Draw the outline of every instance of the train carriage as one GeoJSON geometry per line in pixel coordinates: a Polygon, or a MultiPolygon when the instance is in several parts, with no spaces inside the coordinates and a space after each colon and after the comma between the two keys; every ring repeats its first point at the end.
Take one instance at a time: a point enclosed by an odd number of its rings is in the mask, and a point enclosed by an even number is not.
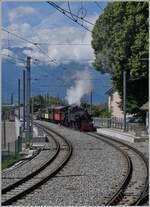
{"type": "Polygon", "coordinates": [[[67,108],[69,107],[65,106],[56,106],[58,107],[54,107],[53,111],[54,109],[54,121],[58,122],[63,124],[65,120],[66,112],[67,114],[67,108]]]}

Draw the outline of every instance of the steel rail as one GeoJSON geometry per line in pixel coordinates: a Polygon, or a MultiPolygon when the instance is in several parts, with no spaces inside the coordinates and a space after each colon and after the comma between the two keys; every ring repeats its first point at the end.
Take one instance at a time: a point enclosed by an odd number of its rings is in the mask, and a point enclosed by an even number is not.
{"type": "Polygon", "coordinates": [[[72,154],[72,146],[70,142],[64,137],[58,133],[53,130],[52,130],[49,128],[39,124],[35,124],[38,125],[40,127],[42,127],[47,134],[50,134],[49,130],[50,131],[51,131],[57,135],[58,136],[62,138],[66,143],[68,147],[68,151],[66,152],[68,152],[62,162],[53,169],[51,173],[45,176],[44,177],[43,179],[37,182],[30,187],[24,190],[13,197],[3,202],[2,201],[2,205],[11,205],[11,204],[27,194],[31,192],[46,182],[61,170],[68,161],[70,158],[72,154]]]}
{"type": "Polygon", "coordinates": [[[127,171],[125,176],[120,185],[120,188],[115,192],[111,198],[106,204],[106,206],[112,205],[116,205],[117,203],[118,202],[122,200],[123,194],[127,186],[130,181],[132,174],[133,169],[132,164],[132,162],[130,156],[123,150],[111,142],[101,137],[97,136],[96,135],[98,134],[88,133],[87,134],[97,139],[101,139],[104,142],[112,146],[121,152],[124,156],[126,160],[127,164],[127,171]]]}
{"type": "MultiPolygon", "coordinates": [[[[129,205],[133,206],[142,205],[148,201],[149,197],[149,186],[148,182],[149,180],[148,176],[149,174],[148,159],[144,156],[144,154],[135,148],[128,144],[110,137],[110,136],[96,134],[90,133],[92,134],[88,133],[89,135],[99,139],[102,139],[102,137],[107,138],[107,142],[109,138],[110,142],[111,141],[118,143],[127,147],[133,151],[140,157],[142,161],[144,161],[146,168],[147,174],[145,180],[145,184],[142,191],[136,200],[129,205]]],[[[107,202],[106,206],[117,204],[120,201],[116,199],[116,194],[117,196],[118,190],[112,197],[109,202],[107,202]]],[[[120,186],[120,192],[123,192],[122,189],[124,187],[120,186]]],[[[121,148],[120,150],[122,150],[121,148]]]]}
{"type": "Polygon", "coordinates": [[[15,170],[29,162],[35,158],[41,151],[39,148],[33,155],[32,157],[28,158],[23,158],[18,161],[17,161],[12,165],[8,168],[3,170],[2,173],[2,179],[4,177],[5,179],[5,176],[11,172],[15,171],[15,170]],[[21,161],[22,161],[21,163],[17,163],[21,161]],[[12,166],[16,164],[17,164],[16,166],[12,166]],[[8,169],[11,168],[13,169],[8,169]]]}
{"type": "Polygon", "coordinates": [[[52,138],[54,141],[56,145],[56,150],[55,152],[49,160],[44,162],[38,169],[26,176],[22,179],[21,179],[18,181],[2,189],[2,194],[5,194],[15,188],[27,181],[32,178],[39,173],[44,169],[55,159],[58,154],[60,150],[60,146],[59,144],[52,135],[49,134],[52,138]]]}

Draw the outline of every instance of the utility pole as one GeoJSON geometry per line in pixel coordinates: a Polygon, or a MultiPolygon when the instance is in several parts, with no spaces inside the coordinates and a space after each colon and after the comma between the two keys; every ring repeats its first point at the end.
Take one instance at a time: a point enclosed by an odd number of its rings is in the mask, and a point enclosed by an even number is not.
{"type": "Polygon", "coordinates": [[[25,92],[26,92],[25,88],[26,86],[25,82],[26,80],[26,73],[24,69],[23,72],[23,127],[25,131],[25,127],[26,115],[26,97],[25,92]]]}
{"type": "Polygon", "coordinates": [[[90,112],[92,115],[92,90],[91,88],[90,97],[90,112]]]}
{"type": "Polygon", "coordinates": [[[18,79],[18,108],[19,106],[18,111],[18,118],[20,121],[20,79],[18,79]]]}
{"type": "Polygon", "coordinates": [[[45,107],[47,107],[47,95],[46,93],[44,97],[45,101],[45,107]]]}
{"type": "Polygon", "coordinates": [[[34,97],[32,97],[31,102],[32,102],[31,105],[31,140],[33,137],[33,120],[34,106],[34,97]]]}
{"type": "Polygon", "coordinates": [[[30,144],[30,140],[31,142],[30,138],[31,138],[30,134],[31,136],[30,131],[30,87],[31,73],[30,69],[31,61],[31,57],[28,56],[27,59],[27,77],[26,92],[26,113],[27,129],[27,139],[29,146],[30,144]]]}
{"type": "Polygon", "coordinates": [[[13,92],[11,95],[11,105],[13,105],[13,92]]]}
{"type": "Polygon", "coordinates": [[[47,93],[47,101],[49,107],[49,93],[47,93]]]}
{"type": "Polygon", "coordinates": [[[124,131],[126,131],[126,71],[123,71],[123,104],[124,118],[124,131]]]}
{"type": "Polygon", "coordinates": [[[3,128],[4,132],[3,130],[4,139],[3,137],[4,141],[3,139],[4,143],[4,148],[6,148],[6,115],[5,114],[6,112],[4,110],[3,115],[3,128]]]}

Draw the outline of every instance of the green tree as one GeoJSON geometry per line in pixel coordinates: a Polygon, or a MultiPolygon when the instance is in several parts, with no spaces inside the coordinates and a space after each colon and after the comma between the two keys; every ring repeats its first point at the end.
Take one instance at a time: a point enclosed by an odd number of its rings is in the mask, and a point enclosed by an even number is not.
{"type": "Polygon", "coordinates": [[[67,102],[57,97],[49,96],[48,95],[44,96],[38,95],[39,96],[35,96],[33,97],[34,101],[34,111],[38,111],[38,109],[42,109],[51,105],[67,105],[67,102]]]}
{"type": "MultiPolygon", "coordinates": [[[[94,105],[92,105],[92,116],[97,117],[101,116],[102,117],[110,117],[110,113],[108,111],[107,105],[106,103],[106,108],[105,108],[102,110],[100,110],[98,106],[94,105]]],[[[85,109],[90,113],[91,108],[90,104],[85,101],[82,101],[81,103],[81,107],[85,109]]]]}
{"type": "Polygon", "coordinates": [[[100,115],[99,116],[103,118],[110,118],[111,116],[111,111],[110,113],[107,106],[106,108],[101,111],[100,110],[100,115]]]}
{"type": "MultiPolygon", "coordinates": [[[[121,97],[123,96],[123,71],[126,70],[127,72],[127,106],[128,112],[132,113],[136,113],[139,109],[148,99],[148,2],[112,2],[114,3],[109,3],[105,9],[103,14],[99,16],[93,29],[92,34],[93,39],[92,41],[92,45],[94,49],[96,58],[93,64],[95,68],[103,73],[107,72],[112,75],[112,81],[113,87],[117,89],[121,97]]],[[[122,108],[122,102],[121,105],[122,108]]]]}

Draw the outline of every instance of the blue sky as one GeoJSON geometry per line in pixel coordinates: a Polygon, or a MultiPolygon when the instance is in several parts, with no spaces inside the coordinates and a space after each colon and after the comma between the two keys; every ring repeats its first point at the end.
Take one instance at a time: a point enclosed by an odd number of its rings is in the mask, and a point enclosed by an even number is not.
{"type": "MultiPolygon", "coordinates": [[[[50,5],[45,2],[16,2],[2,2],[2,24],[7,30],[19,35],[25,38],[34,42],[47,42],[51,43],[58,42],[64,42],[68,41],[72,43],[80,42],[85,43],[91,43],[91,34],[83,28],[74,22],[69,19],[54,8],[50,5]]],[[[80,16],[86,12],[86,19],[93,23],[94,23],[97,18],[102,11],[94,2],[70,2],[70,8],[72,12],[80,16]]],[[[69,60],[69,55],[65,53],[67,53],[68,47],[63,50],[59,52],[60,47],[50,48],[48,50],[48,45],[42,45],[45,50],[49,53],[47,54],[58,59],[58,62],[68,58],[69,60]],[[52,50],[55,51],[53,55],[52,50]],[[65,55],[60,55],[64,53],[65,55]]],[[[28,44],[5,32],[4,34],[5,38],[4,44],[4,48],[8,49],[8,37],[10,40],[11,48],[18,47],[32,47],[28,44]]],[[[82,59],[85,55],[85,59],[94,58],[92,49],[90,44],[88,47],[83,46],[81,47],[77,47],[73,50],[73,54],[76,58],[76,53],[80,52],[79,53],[77,60],[82,59]]],[[[56,3],[60,6],[68,10],[69,10],[67,2],[63,2],[59,3],[56,3]]],[[[80,21],[81,25],[81,23],[91,31],[93,26],[84,22],[80,21]]],[[[46,59],[39,55],[39,51],[34,51],[36,58],[46,59]]],[[[104,8],[107,2],[102,3],[102,2],[98,4],[104,8]]],[[[24,55],[29,55],[30,51],[24,51],[24,55]]]]}
{"type": "MultiPolygon", "coordinates": [[[[62,66],[63,67],[72,67],[72,64],[77,64],[77,71],[70,69],[70,74],[66,72],[63,76],[64,77],[64,81],[68,83],[71,78],[73,74],[78,72],[78,70],[86,69],[91,72],[94,77],[103,77],[100,73],[91,68],[91,64],[94,59],[94,52],[90,44],[92,39],[91,37],[91,33],[87,31],[80,26],[73,22],[58,11],[50,5],[45,2],[16,2],[2,2],[2,26],[13,33],[33,42],[44,43],[39,46],[45,51],[47,55],[43,54],[40,49],[29,43],[21,40],[13,35],[3,32],[2,41],[2,48],[3,58],[5,58],[4,63],[3,70],[7,70],[7,61],[11,58],[6,55],[17,58],[25,58],[30,55],[34,58],[39,60],[38,64],[42,67],[42,70],[54,70],[57,76],[58,71],[57,68],[62,66]],[[55,43],[65,43],[74,44],[79,43],[86,44],[88,45],[62,45],[64,46],[56,45],[50,45],[55,43]],[[50,58],[54,59],[58,62],[55,64],[50,62],[50,58]]],[[[85,18],[94,24],[96,20],[102,11],[94,2],[86,2],[82,1],[80,2],[70,2],[70,7],[72,12],[82,16],[86,11],[86,16],[85,18]]],[[[103,102],[106,101],[106,97],[103,89],[103,94],[99,94],[99,98],[95,98],[95,103],[102,102],[101,97],[100,96],[104,97],[103,102]]],[[[57,4],[65,9],[69,10],[68,3],[66,2],[56,2],[57,4]]],[[[12,66],[17,68],[24,66],[25,62],[16,60],[16,66],[12,66]]],[[[110,86],[110,78],[107,74],[105,74],[107,84],[104,83],[102,84],[110,86]]],[[[99,6],[103,8],[107,5],[107,2],[99,2],[99,6]]],[[[83,25],[92,30],[92,25],[84,23],[83,25]]],[[[7,97],[5,89],[2,94],[7,97]]],[[[33,75],[37,76],[38,71],[33,75]]],[[[33,65],[31,66],[34,68],[37,66],[33,65]]],[[[62,94],[65,96],[65,90],[62,94]]],[[[4,85],[3,88],[7,88],[4,85]]],[[[95,91],[97,93],[96,88],[95,91]]],[[[12,79],[13,82],[13,76],[12,79]]]]}
{"type": "MultiPolygon", "coordinates": [[[[36,16],[36,18],[33,18],[29,20],[31,24],[36,25],[34,24],[38,24],[38,21],[55,12],[55,9],[49,5],[45,2],[22,2],[17,1],[15,2],[2,2],[2,8],[3,14],[2,12],[3,18],[3,26],[7,26],[9,25],[8,14],[10,11],[19,7],[30,7],[34,8],[38,11],[40,15],[36,16]]],[[[80,9],[82,6],[87,9],[87,15],[90,15],[96,13],[97,15],[101,13],[101,9],[93,2],[89,2],[83,1],[83,5],[80,1],[78,2],[70,2],[70,4],[72,11],[76,13],[78,9],[80,9]]],[[[60,6],[61,6],[66,9],[68,9],[67,1],[65,2],[55,2],[60,6]]],[[[106,0],[105,2],[100,2],[99,5],[104,9],[107,4],[106,0]]],[[[28,17],[24,17],[25,22],[27,20],[26,18],[28,17]]],[[[71,23],[70,20],[69,22],[71,23]]]]}

